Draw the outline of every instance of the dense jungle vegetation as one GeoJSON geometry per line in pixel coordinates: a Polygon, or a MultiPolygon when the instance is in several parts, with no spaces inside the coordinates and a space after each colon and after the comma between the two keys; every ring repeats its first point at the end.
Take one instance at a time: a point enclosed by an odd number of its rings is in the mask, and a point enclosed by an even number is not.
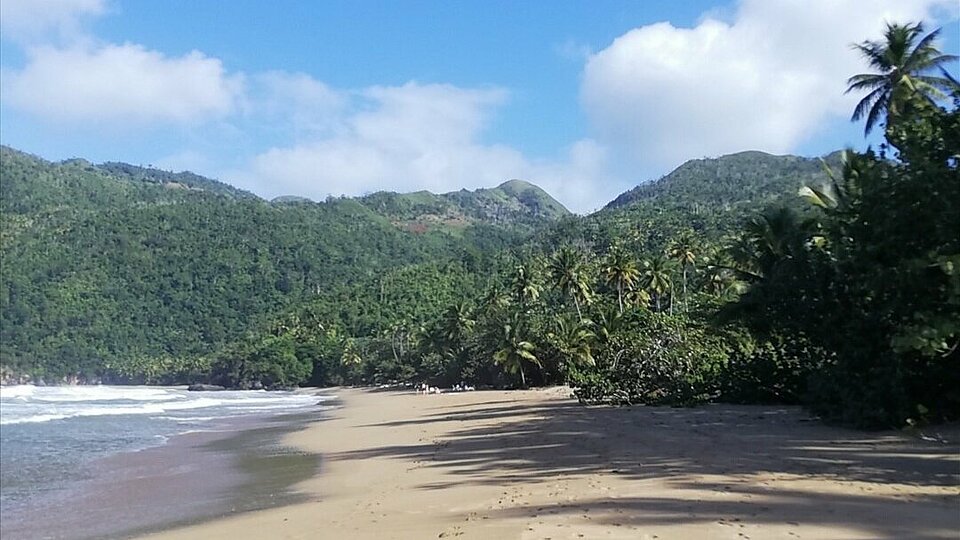
{"type": "Polygon", "coordinates": [[[418,382],[510,387],[569,382],[584,403],[685,405],[714,400],[748,403],[802,403],[824,418],[868,428],[960,419],[960,212],[960,89],[948,72],[929,73],[952,59],[936,51],[920,25],[890,25],[883,41],[856,45],[876,72],[851,77],[850,91],[867,93],[853,115],[870,129],[882,125],[886,140],[877,150],[837,152],[820,160],[751,152],[688,162],[663,178],[628,191],[594,215],[574,216],[536,186],[515,180],[494,189],[440,195],[379,193],[356,199],[332,198],[320,204],[289,197],[269,202],[211,179],[122,164],[50,163],[11,149],[2,148],[0,363],[7,378],[154,383],[211,382],[240,387],[418,382]]]}

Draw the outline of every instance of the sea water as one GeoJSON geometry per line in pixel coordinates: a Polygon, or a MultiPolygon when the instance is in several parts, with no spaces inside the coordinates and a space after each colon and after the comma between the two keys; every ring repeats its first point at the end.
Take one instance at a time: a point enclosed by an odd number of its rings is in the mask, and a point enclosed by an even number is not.
{"type": "Polygon", "coordinates": [[[108,386],[63,386],[55,387],[9,386],[0,388],[0,514],[23,507],[35,498],[64,490],[90,477],[90,464],[97,459],[121,452],[136,451],[163,444],[172,435],[194,431],[215,431],[224,427],[224,421],[238,417],[316,411],[320,402],[330,397],[289,392],[243,391],[190,392],[184,387],[108,386]]]}

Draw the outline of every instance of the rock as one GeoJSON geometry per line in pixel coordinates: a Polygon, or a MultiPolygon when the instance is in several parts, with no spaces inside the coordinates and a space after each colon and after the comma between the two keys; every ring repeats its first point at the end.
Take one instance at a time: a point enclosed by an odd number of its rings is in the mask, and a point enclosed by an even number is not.
{"type": "Polygon", "coordinates": [[[188,391],[222,391],[227,389],[222,386],[217,385],[203,384],[193,384],[188,387],[188,391]]]}

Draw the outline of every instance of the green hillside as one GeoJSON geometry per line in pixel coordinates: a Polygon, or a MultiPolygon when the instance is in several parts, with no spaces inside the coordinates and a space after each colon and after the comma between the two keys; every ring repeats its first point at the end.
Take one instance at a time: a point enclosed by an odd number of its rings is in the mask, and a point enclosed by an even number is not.
{"type": "MultiPolygon", "coordinates": [[[[735,211],[738,206],[763,204],[775,201],[787,194],[793,194],[800,186],[825,179],[823,164],[820,159],[787,155],[777,156],[757,151],[747,151],[715,158],[690,160],[657,181],[642,184],[622,194],[608,204],[605,209],[617,209],[651,202],[661,206],[685,207],[695,211],[701,208],[728,211],[735,211]]],[[[833,167],[839,166],[839,151],[823,157],[826,163],[833,167]]]]}
{"type": "Polygon", "coordinates": [[[72,372],[94,376],[118,358],[199,355],[215,350],[288,307],[315,296],[351,296],[343,291],[374,285],[393,269],[426,262],[463,261],[476,265],[521,235],[506,221],[497,224],[469,223],[453,235],[437,229],[409,232],[361,201],[341,197],[323,203],[273,204],[221,183],[187,173],[173,174],[120,164],[94,165],[82,160],[51,163],[4,146],[0,158],[0,252],[3,262],[0,272],[0,362],[9,369],[58,377],[72,372]]]}
{"type": "Polygon", "coordinates": [[[119,163],[95,165],[78,158],[55,164],[3,146],[0,152],[2,231],[2,364],[19,372],[40,366],[53,377],[77,371],[95,376],[105,364],[128,356],[206,355],[297,305],[340,299],[335,317],[357,334],[378,331],[389,309],[413,319],[440,309],[440,305],[482,282],[471,273],[502,261],[505,250],[538,251],[587,235],[600,249],[623,231],[647,222],[657,232],[672,224],[717,227],[703,216],[740,216],[779,196],[794,194],[799,183],[821,174],[817,160],[749,153],[687,163],[660,181],[630,190],[593,217],[575,217],[541,188],[515,179],[494,188],[441,194],[380,192],[356,199],[340,198],[317,204],[294,196],[265,201],[247,192],[191,173],[173,173],[119,163]],[[390,280],[392,275],[431,274],[451,264],[457,266],[450,288],[429,307],[407,313],[404,302],[383,303],[390,283],[409,291],[422,285],[424,279],[390,280]],[[531,242],[523,240],[530,231],[537,234],[531,242]]]}
{"type": "Polygon", "coordinates": [[[511,180],[491,189],[464,190],[442,194],[435,194],[425,191],[410,193],[379,192],[360,198],[359,201],[408,230],[421,231],[438,228],[452,230],[459,229],[471,224],[480,223],[533,227],[571,215],[567,209],[539,187],[521,180],[511,180]]]}

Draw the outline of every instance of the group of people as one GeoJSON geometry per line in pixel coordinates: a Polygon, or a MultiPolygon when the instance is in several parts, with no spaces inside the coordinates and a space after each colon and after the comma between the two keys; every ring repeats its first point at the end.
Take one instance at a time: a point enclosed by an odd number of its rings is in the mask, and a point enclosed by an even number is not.
{"type": "MultiPolygon", "coordinates": [[[[443,391],[438,387],[428,385],[426,382],[421,382],[415,387],[418,394],[439,394],[443,391]]],[[[455,385],[450,390],[454,392],[474,391],[476,387],[467,385],[462,382],[455,385]]]]}

